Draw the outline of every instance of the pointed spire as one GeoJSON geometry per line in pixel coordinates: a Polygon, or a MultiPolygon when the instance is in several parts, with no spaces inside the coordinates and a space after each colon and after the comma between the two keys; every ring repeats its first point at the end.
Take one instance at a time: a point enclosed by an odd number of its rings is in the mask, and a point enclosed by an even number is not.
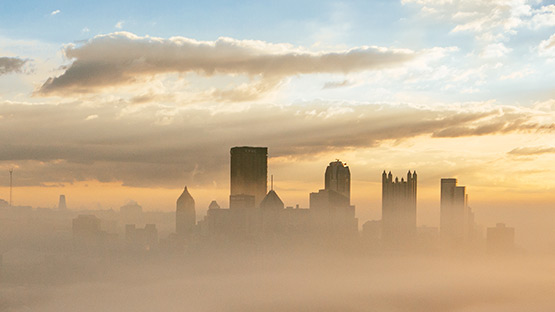
{"type": "Polygon", "coordinates": [[[187,186],[185,186],[183,191],[179,198],[178,197],[178,202],[181,201],[192,201],[194,206],[194,200],[190,193],[189,192],[187,186]]]}
{"type": "Polygon", "coordinates": [[[273,187],[273,175],[271,175],[271,190],[275,189],[273,187]]]}

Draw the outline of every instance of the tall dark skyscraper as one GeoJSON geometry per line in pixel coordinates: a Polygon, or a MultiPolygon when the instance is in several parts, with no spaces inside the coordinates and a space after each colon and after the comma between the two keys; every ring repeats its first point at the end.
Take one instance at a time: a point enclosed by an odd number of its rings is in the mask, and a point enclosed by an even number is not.
{"type": "Polygon", "coordinates": [[[467,198],[465,186],[457,186],[457,179],[451,178],[441,179],[441,196],[440,219],[440,235],[443,242],[452,246],[457,246],[464,243],[465,237],[468,210],[467,207],[467,198]]]}
{"type": "Polygon", "coordinates": [[[188,191],[187,187],[185,187],[184,190],[178,199],[176,205],[176,232],[179,237],[190,238],[193,232],[194,227],[196,223],[196,219],[195,202],[193,198],[188,191]]]}
{"type": "Polygon", "coordinates": [[[231,148],[230,185],[230,196],[239,195],[250,195],[255,197],[255,206],[258,206],[262,200],[266,196],[267,188],[267,161],[268,151],[267,147],[235,147],[231,148]]]}
{"type": "Polygon", "coordinates": [[[339,160],[334,161],[336,162],[331,162],[326,169],[325,174],[325,190],[329,190],[334,191],[344,196],[348,199],[350,205],[350,171],[348,166],[339,160]]]}
{"type": "Polygon", "coordinates": [[[400,180],[396,177],[394,181],[391,172],[388,174],[384,171],[382,175],[382,240],[387,245],[406,245],[411,243],[416,236],[416,208],[417,186],[417,173],[408,172],[406,182],[403,178],[400,180]]]}

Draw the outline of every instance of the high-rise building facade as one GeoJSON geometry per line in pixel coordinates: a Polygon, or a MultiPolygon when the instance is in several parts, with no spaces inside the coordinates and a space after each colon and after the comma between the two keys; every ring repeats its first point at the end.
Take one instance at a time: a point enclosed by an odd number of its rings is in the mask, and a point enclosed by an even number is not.
{"type": "Polygon", "coordinates": [[[179,237],[184,238],[191,238],[196,222],[195,202],[188,190],[185,186],[184,190],[178,199],[176,205],[176,232],[179,237]]]}
{"type": "Polygon", "coordinates": [[[339,160],[330,163],[326,169],[325,174],[325,190],[329,190],[334,191],[344,196],[348,199],[348,203],[350,204],[350,171],[348,166],[339,160]]]}
{"type": "Polygon", "coordinates": [[[452,247],[456,247],[464,243],[467,230],[468,216],[466,187],[462,186],[457,186],[457,179],[451,178],[445,178],[441,180],[440,223],[440,236],[443,243],[452,247]]]}
{"type": "Polygon", "coordinates": [[[255,206],[257,207],[266,195],[267,191],[267,167],[268,147],[252,147],[244,146],[242,147],[235,147],[231,148],[230,185],[230,196],[239,195],[250,195],[255,197],[255,206]]]}
{"type": "Polygon", "coordinates": [[[310,193],[309,198],[309,207],[313,224],[313,229],[323,238],[339,238],[352,237],[358,230],[358,220],[355,216],[355,207],[350,204],[350,174],[349,167],[338,160],[329,164],[325,171],[325,188],[316,192],[310,193]]]}
{"type": "Polygon", "coordinates": [[[384,171],[382,175],[382,240],[386,246],[406,246],[413,242],[416,236],[416,220],[417,176],[416,172],[412,173],[408,171],[406,181],[402,177],[400,181],[396,176],[395,181],[390,171],[388,174],[384,171]]]}

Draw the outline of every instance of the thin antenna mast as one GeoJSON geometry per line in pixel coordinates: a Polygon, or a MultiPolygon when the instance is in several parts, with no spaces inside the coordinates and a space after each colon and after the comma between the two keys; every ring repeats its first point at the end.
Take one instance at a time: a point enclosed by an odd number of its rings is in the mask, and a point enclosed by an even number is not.
{"type": "Polygon", "coordinates": [[[12,195],[13,181],[12,183],[13,179],[13,168],[11,169],[9,169],[10,181],[10,191],[9,206],[12,207],[12,195]]]}
{"type": "Polygon", "coordinates": [[[271,175],[271,190],[273,190],[273,175],[271,175]]]}

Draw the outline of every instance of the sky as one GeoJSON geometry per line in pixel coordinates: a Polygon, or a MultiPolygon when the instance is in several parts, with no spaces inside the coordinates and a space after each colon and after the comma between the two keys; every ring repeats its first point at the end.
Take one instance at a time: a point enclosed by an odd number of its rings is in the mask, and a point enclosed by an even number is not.
{"type": "Polygon", "coordinates": [[[353,200],[361,223],[381,216],[381,171],[386,170],[401,178],[410,170],[418,171],[419,224],[438,226],[440,178],[454,177],[467,187],[472,208],[490,227],[494,221],[516,222],[533,210],[541,220],[555,202],[555,88],[555,1],[480,0],[387,0],[381,1],[161,1],[99,1],[84,3],[72,1],[3,1],[0,5],[0,168],[0,198],[9,199],[9,168],[14,168],[14,204],[47,207],[56,206],[58,194],[66,194],[70,209],[117,208],[134,199],[147,210],[173,210],[181,190],[186,184],[197,203],[197,211],[201,216],[213,198],[226,207],[229,190],[229,149],[234,146],[267,146],[269,150],[269,174],[274,174],[275,188],[286,205],[308,206],[308,193],[322,188],[326,164],[339,158],[351,167],[353,200]]]}

